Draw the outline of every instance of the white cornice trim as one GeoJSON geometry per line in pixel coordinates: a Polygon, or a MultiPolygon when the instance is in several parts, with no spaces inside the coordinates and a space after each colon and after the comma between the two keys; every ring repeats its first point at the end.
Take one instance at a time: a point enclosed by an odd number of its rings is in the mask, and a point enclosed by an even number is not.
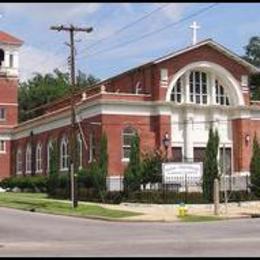
{"type": "MultiPolygon", "coordinates": [[[[173,111],[186,109],[207,111],[214,110],[224,111],[234,118],[246,118],[250,117],[250,111],[248,107],[240,106],[233,107],[231,106],[202,106],[194,104],[184,104],[178,105],[171,102],[159,101],[132,101],[110,100],[96,100],[86,103],[81,103],[76,110],[79,120],[90,118],[99,115],[115,115],[138,116],[153,116],[162,115],[171,116],[173,111]]],[[[13,132],[13,139],[17,139],[29,136],[32,129],[35,135],[44,132],[67,126],[71,124],[70,112],[69,107],[57,114],[53,113],[43,118],[38,118],[38,120],[33,120],[15,128],[13,132]]]]}
{"type": "Polygon", "coordinates": [[[0,103],[0,106],[18,106],[18,104],[16,103],[0,103]]]}

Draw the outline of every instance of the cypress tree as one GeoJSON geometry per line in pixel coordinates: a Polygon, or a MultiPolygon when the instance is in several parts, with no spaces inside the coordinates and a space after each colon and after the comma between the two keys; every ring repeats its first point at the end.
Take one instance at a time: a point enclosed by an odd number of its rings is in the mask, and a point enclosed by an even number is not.
{"type": "Polygon", "coordinates": [[[124,186],[125,190],[129,191],[133,191],[140,190],[141,178],[141,172],[140,153],[140,140],[138,134],[136,133],[132,139],[131,144],[130,156],[130,160],[124,174],[124,186]]]}
{"type": "Polygon", "coordinates": [[[255,196],[260,197],[260,150],[259,143],[258,143],[256,135],[255,135],[253,143],[253,152],[250,164],[250,174],[251,186],[252,184],[251,190],[255,196]]]}
{"type": "Polygon", "coordinates": [[[219,177],[218,174],[218,164],[217,157],[218,155],[219,137],[217,130],[213,131],[212,127],[210,127],[209,134],[208,142],[207,145],[205,155],[203,166],[203,195],[204,199],[210,202],[214,200],[213,199],[214,179],[219,177]]]}
{"type": "Polygon", "coordinates": [[[103,133],[101,138],[100,145],[100,155],[99,160],[100,176],[100,180],[99,182],[102,189],[103,190],[107,189],[106,188],[106,180],[107,172],[108,162],[107,145],[107,137],[105,133],[103,133]]]}

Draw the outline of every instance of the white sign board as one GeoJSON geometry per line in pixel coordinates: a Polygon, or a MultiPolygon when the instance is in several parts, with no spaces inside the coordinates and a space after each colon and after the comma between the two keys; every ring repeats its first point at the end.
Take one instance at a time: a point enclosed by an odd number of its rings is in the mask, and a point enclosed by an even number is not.
{"type": "Polygon", "coordinates": [[[162,182],[165,184],[174,184],[172,183],[179,184],[177,183],[182,184],[185,182],[196,185],[197,183],[201,181],[203,169],[203,163],[201,162],[185,163],[174,163],[170,162],[168,163],[163,163],[162,166],[162,182]]]}

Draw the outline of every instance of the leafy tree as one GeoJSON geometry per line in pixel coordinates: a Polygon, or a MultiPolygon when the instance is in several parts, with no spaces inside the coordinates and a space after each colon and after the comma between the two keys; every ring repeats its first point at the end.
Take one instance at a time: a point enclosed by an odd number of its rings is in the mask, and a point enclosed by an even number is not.
{"type": "Polygon", "coordinates": [[[258,143],[256,135],[255,135],[253,143],[253,152],[250,165],[250,172],[251,186],[252,184],[251,191],[258,197],[260,197],[260,150],[259,143],[258,143]]]}
{"type": "Polygon", "coordinates": [[[246,56],[244,56],[244,59],[256,66],[259,67],[260,65],[260,37],[258,36],[254,36],[250,38],[248,45],[244,47],[246,51],[246,56]]]}
{"type": "Polygon", "coordinates": [[[131,141],[130,159],[127,167],[124,174],[124,178],[123,183],[124,181],[124,187],[125,191],[129,192],[130,191],[135,191],[140,190],[141,178],[141,172],[140,153],[140,140],[138,134],[136,133],[133,137],[131,141]]]}
{"type": "Polygon", "coordinates": [[[143,159],[141,163],[141,182],[144,186],[145,185],[148,183],[161,183],[162,181],[162,162],[164,161],[164,157],[161,151],[158,150],[154,151],[155,152],[145,154],[143,159]]]}
{"type": "MultiPolygon", "coordinates": [[[[69,95],[70,91],[70,84],[69,77],[68,73],[63,73],[56,68],[53,73],[48,73],[44,75],[39,73],[35,73],[34,77],[24,82],[21,82],[18,91],[19,113],[19,121],[21,122],[33,117],[41,115],[43,111],[37,108],[54,101],[67,95],[69,95]]],[[[77,75],[78,88],[81,89],[91,86],[99,81],[98,79],[91,75],[87,77],[84,73],[80,72],[78,76],[77,75]]]]}
{"type": "Polygon", "coordinates": [[[208,142],[207,145],[205,155],[203,166],[203,196],[205,200],[209,201],[213,201],[213,199],[214,179],[219,177],[218,170],[218,163],[217,159],[219,143],[219,136],[217,131],[216,129],[214,134],[212,127],[210,127],[209,134],[208,142]]]}
{"type": "MultiPolygon", "coordinates": [[[[246,55],[242,57],[244,58],[244,59],[253,65],[260,67],[260,37],[258,36],[254,36],[250,38],[248,45],[245,46],[246,55]]],[[[260,100],[260,75],[259,73],[257,74],[250,75],[250,83],[249,81],[250,86],[254,86],[251,88],[252,98],[254,100],[260,100]]]]}

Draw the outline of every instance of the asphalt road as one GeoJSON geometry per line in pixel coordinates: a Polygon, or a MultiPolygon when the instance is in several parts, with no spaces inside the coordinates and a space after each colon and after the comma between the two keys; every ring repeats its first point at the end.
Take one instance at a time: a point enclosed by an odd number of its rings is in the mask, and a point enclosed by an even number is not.
{"type": "Polygon", "coordinates": [[[109,222],[43,214],[0,208],[0,257],[7,256],[33,256],[37,257],[44,256],[101,256],[105,257],[120,256],[235,256],[260,256],[260,219],[248,219],[193,223],[151,223],[109,222]]]}

